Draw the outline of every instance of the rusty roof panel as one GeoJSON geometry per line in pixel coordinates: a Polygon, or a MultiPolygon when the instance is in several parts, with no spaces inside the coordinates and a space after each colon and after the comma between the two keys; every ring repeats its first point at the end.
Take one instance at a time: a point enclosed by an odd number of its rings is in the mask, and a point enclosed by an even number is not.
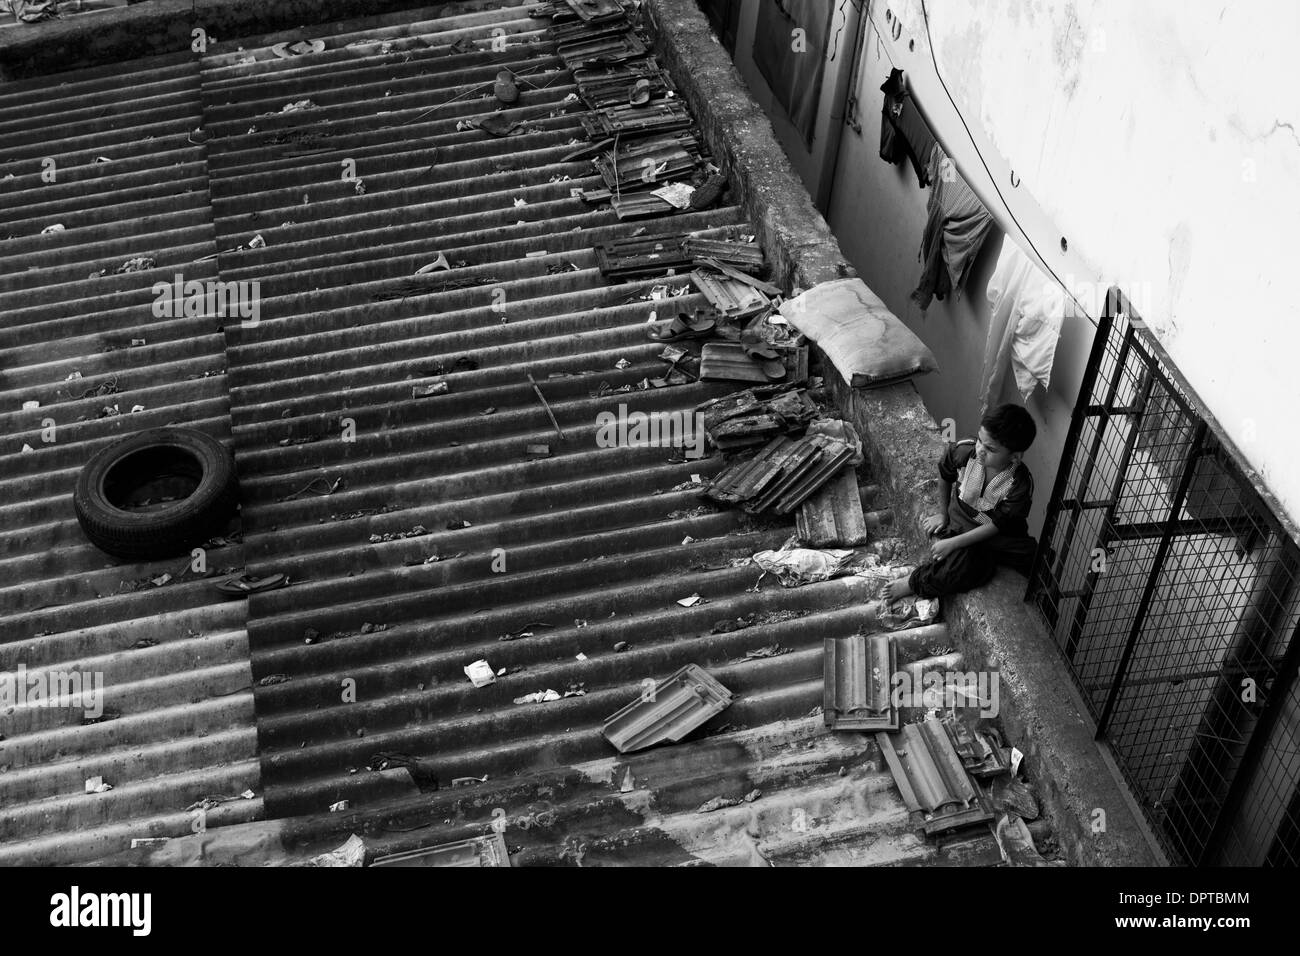
{"type": "Polygon", "coordinates": [[[837,547],[857,547],[868,542],[868,532],[856,472],[854,468],[844,468],[830,481],[800,505],[796,520],[796,529],[801,543],[808,547],[818,548],[837,547]]]}
{"type": "Polygon", "coordinates": [[[891,696],[891,680],[896,668],[896,650],[888,635],[881,634],[869,636],[857,635],[845,638],[825,638],[824,645],[824,718],[827,725],[837,730],[880,731],[898,729],[898,713],[891,696]]]}
{"type": "Polygon", "coordinates": [[[923,829],[928,834],[990,821],[993,817],[978,789],[973,785],[940,720],[928,716],[922,723],[904,725],[898,733],[877,733],[877,740],[908,809],[923,815],[923,829]]]}
{"type": "Polygon", "coordinates": [[[622,753],[634,752],[665,742],[677,742],[730,705],[732,698],[731,692],[696,664],[689,664],[657,685],[648,679],[640,697],[607,719],[603,728],[604,735],[622,753]]]}

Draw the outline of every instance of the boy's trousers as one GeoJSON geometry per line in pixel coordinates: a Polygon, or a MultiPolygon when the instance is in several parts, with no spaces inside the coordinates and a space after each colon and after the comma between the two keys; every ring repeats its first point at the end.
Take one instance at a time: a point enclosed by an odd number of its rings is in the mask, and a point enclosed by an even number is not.
{"type": "MultiPolygon", "coordinates": [[[[993,577],[998,565],[1008,566],[1028,576],[1037,545],[1036,539],[1030,536],[1016,537],[1000,534],[986,542],[955,550],[938,562],[929,560],[918,567],[909,577],[909,585],[914,594],[923,598],[932,598],[968,591],[984,585],[993,577]]],[[[956,533],[946,528],[933,537],[941,539],[953,537],[956,533]]]]}

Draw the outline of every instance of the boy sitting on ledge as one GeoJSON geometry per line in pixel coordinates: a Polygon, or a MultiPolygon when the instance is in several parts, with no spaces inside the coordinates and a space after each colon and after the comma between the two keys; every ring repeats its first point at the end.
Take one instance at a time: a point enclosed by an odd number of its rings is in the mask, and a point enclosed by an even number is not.
{"type": "Polygon", "coordinates": [[[914,595],[927,599],[967,591],[987,584],[1001,563],[1028,575],[1037,543],[1028,533],[1027,522],[1033,495],[1033,477],[1021,459],[1036,435],[1036,425],[1024,407],[1005,403],[983,416],[977,439],[968,439],[950,445],[939,463],[941,502],[946,512],[924,518],[923,529],[933,537],[928,560],[907,576],[892,581],[884,588],[888,601],[914,595]]]}

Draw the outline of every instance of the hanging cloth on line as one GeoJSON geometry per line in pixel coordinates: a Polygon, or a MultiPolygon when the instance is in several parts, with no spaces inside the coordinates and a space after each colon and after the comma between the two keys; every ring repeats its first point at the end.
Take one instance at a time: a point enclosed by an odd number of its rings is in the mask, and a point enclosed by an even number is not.
{"type": "Polygon", "coordinates": [[[987,289],[991,318],[985,356],[981,413],[1000,403],[1008,368],[1013,371],[1016,385],[1022,400],[1027,400],[1038,385],[1048,386],[1057,342],[1063,325],[1066,307],[1065,294],[1059,283],[1046,274],[1008,237],[1004,237],[1001,253],[987,289]]]}
{"type": "Polygon", "coordinates": [[[931,192],[928,202],[928,218],[923,234],[919,257],[923,264],[921,279],[911,298],[925,311],[933,298],[944,299],[947,295],[961,293],[972,264],[993,226],[993,218],[937,143],[932,149],[929,165],[931,192]]]}
{"type": "Polygon", "coordinates": [[[910,160],[921,188],[926,188],[930,183],[929,160],[936,141],[905,88],[903,71],[895,68],[880,88],[885,95],[882,112],[881,140],[879,154],[882,159],[894,165],[901,164],[905,158],[910,160]]]}

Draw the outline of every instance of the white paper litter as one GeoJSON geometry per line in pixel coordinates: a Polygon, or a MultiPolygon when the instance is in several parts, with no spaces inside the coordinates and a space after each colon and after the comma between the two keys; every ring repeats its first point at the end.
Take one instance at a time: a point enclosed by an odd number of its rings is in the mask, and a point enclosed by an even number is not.
{"type": "Polygon", "coordinates": [[[1019,766],[1024,756],[1017,748],[1013,747],[1011,751],[1011,771],[1013,778],[1016,774],[1019,766]]]}
{"type": "Polygon", "coordinates": [[[463,671],[475,686],[479,688],[487,686],[495,682],[496,675],[493,669],[486,660],[480,659],[467,666],[463,667],[463,671]]]}
{"type": "Polygon", "coordinates": [[[23,401],[22,408],[24,410],[31,410],[38,409],[40,405],[39,401],[33,400],[23,401]]]}
{"type": "Polygon", "coordinates": [[[695,188],[685,183],[673,182],[651,192],[651,194],[666,201],[676,208],[680,209],[688,207],[695,188]]]}
{"type": "Polygon", "coordinates": [[[330,805],[329,812],[341,812],[346,811],[349,807],[349,800],[342,800],[330,805]]]}
{"type": "Polygon", "coordinates": [[[547,689],[522,696],[514,699],[514,704],[521,704],[547,702],[561,699],[562,695],[552,689],[547,689]]]}
{"type": "Polygon", "coordinates": [[[692,607],[698,604],[703,600],[700,595],[697,593],[688,597],[677,600],[677,603],[682,606],[687,608],[692,607]]]}

